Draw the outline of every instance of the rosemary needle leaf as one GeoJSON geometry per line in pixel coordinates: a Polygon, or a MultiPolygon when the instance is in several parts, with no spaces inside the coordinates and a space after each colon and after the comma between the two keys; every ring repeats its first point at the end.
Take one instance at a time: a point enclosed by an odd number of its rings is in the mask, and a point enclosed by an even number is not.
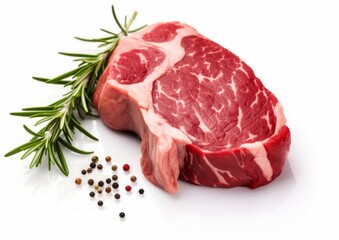
{"type": "Polygon", "coordinates": [[[55,129],[52,134],[51,137],[51,142],[55,142],[58,138],[60,134],[62,129],[60,129],[59,125],[60,123],[61,122],[57,123],[55,126],[55,129]]]}
{"type": "Polygon", "coordinates": [[[55,110],[55,107],[51,106],[44,106],[42,107],[38,107],[24,108],[21,110],[26,111],[46,111],[55,110]]]}
{"type": "MultiPolygon", "coordinates": [[[[58,165],[57,166],[61,171],[64,175],[68,176],[69,172],[68,171],[68,169],[66,165],[66,170],[64,164],[61,163],[62,159],[58,158],[55,154],[57,154],[53,148],[53,146],[52,145],[48,145],[48,157],[50,161],[49,162],[49,169],[51,165],[52,164],[50,163],[58,165]]],[[[55,144],[54,146],[56,146],[55,144]]]]}
{"type": "Polygon", "coordinates": [[[60,164],[62,167],[62,169],[59,169],[67,176],[69,175],[69,171],[65,158],[63,154],[59,143],[56,143],[55,148],[58,158],[60,162],[60,164]]]}
{"type": "MultiPolygon", "coordinates": [[[[62,98],[59,100],[47,106],[49,107],[60,108],[60,106],[64,106],[67,102],[67,98],[66,97],[62,98]]],[[[65,96],[67,96],[68,93],[64,95],[65,96]]]]}
{"type": "Polygon", "coordinates": [[[48,169],[51,170],[51,167],[52,163],[49,157],[48,156],[49,161],[48,162],[48,169]]]}
{"type": "Polygon", "coordinates": [[[73,82],[70,80],[63,80],[56,82],[49,82],[50,79],[46,78],[36,77],[32,77],[33,79],[41,82],[52,84],[57,84],[64,85],[70,83],[68,82],[73,82]]]}
{"type": "Polygon", "coordinates": [[[95,58],[98,56],[96,55],[90,54],[74,53],[59,52],[59,54],[66,56],[75,57],[80,57],[91,58],[95,58]]]}
{"type": "Polygon", "coordinates": [[[18,153],[22,151],[24,151],[37,144],[42,140],[40,139],[34,139],[15,148],[9,152],[5,154],[5,157],[7,157],[18,153]]]}
{"type": "Polygon", "coordinates": [[[77,129],[85,135],[93,140],[97,141],[100,140],[91,134],[85,129],[80,125],[82,124],[80,124],[72,118],[71,121],[77,129]]]}
{"type": "Polygon", "coordinates": [[[92,151],[85,151],[77,148],[70,144],[66,141],[61,138],[59,138],[58,141],[64,146],[70,150],[76,153],[83,154],[91,154],[94,152],[92,151]]]}
{"type": "Polygon", "coordinates": [[[58,112],[60,111],[54,110],[52,111],[42,111],[26,112],[30,114],[29,118],[30,116],[30,118],[43,117],[51,117],[49,116],[56,117],[54,116],[59,115],[58,112]]]}
{"type": "Polygon", "coordinates": [[[37,167],[41,161],[41,160],[43,156],[44,150],[45,150],[44,147],[41,147],[41,148],[37,150],[31,162],[29,167],[30,169],[34,167],[35,166],[37,167]]]}
{"type": "Polygon", "coordinates": [[[82,112],[83,112],[80,105],[76,105],[76,107],[79,118],[84,119],[86,118],[84,117],[82,112]]]}
{"type": "Polygon", "coordinates": [[[127,36],[127,32],[126,31],[121,25],[116,15],[115,10],[113,4],[111,8],[113,16],[115,20],[115,21],[117,24],[119,28],[125,36],[127,36]]]}
{"type": "Polygon", "coordinates": [[[50,159],[51,163],[55,164],[56,163],[56,159],[54,155],[54,153],[52,149],[52,145],[50,144],[48,144],[47,149],[48,156],[50,159]]]}
{"type": "Polygon", "coordinates": [[[35,80],[43,82],[46,82],[50,79],[46,78],[38,77],[33,76],[32,78],[35,80]]]}
{"type": "Polygon", "coordinates": [[[41,134],[36,133],[29,128],[25,125],[23,125],[24,129],[30,134],[36,137],[43,137],[43,135],[41,134]]]}
{"type": "Polygon", "coordinates": [[[35,113],[29,112],[11,112],[10,115],[16,116],[29,117],[35,113]]]}
{"type": "Polygon", "coordinates": [[[97,118],[100,117],[99,115],[91,113],[92,112],[85,113],[88,114],[86,115],[97,118]]]}
{"type": "Polygon", "coordinates": [[[104,37],[106,38],[93,39],[89,39],[77,37],[74,37],[78,40],[88,42],[107,42],[105,41],[113,39],[116,34],[113,35],[113,33],[109,33],[114,36],[104,37]]]}
{"type": "Polygon", "coordinates": [[[119,36],[118,35],[118,34],[112,32],[105,29],[103,29],[101,28],[100,30],[106,33],[113,35],[115,37],[119,36]]]}
{"type": "Polygon", "coordinates": [[[60,75],[54,78],[48,80],[47,83],[55,83],[59,82],[64,79],[72,76],[78,72],[82,70],[83,67],[79,67],[75,69],[60,75]]]}
{"type": "MultiPolygon", "coordinates": [[[[51,120],[55,119],[55,116],[47,116],[49,117],[45,117],[41,119],[34,124],[34,126],[36,126],[48,121],[53,121],[51,120]]],[[[37,115],[35,116],[39,117],[41,116],[37,115]]]]}
{"type": "Polygon", "coordinates": [[[43,146],[43,143],[45,142],[39,142],[39,143],[31,147],[22,155],[21,160],[25,159],[25,158],[38,149],[42,146],[43,146]]]}
{"type": "Polygon", "coordinates": [[[64,87],[67,87],[73,85],[75,81],[73,80],[71,81],[69,81],[65,82],[64,87]]]}
{"type": "MultiPolygon", "coordinates": [[[[88,104],[93,108],[94,108],[94,105],[92,101],[88,96],[88,94],[85,94],[86,102],[88,104]]],[[[90,111],[89,111],[86,113],[90,113],[90,111]]]]}
{"type": "Polygon", "coordinates": [[[63,129],[65,124],[66,117],[66,113],[65,115],[64,113],[60,120],[58,125],[60,125],[58,127],[59,129],[63,129]]]}
{"type": "Polygon", "coordinates": [[[128,31],[128,33],[133,33],[138,31],[146,27],[148,25],[144,25],[140,27],[133,30],[128,31]]]}
{"type": "Polygon", "coordinates": [[[89,111],[87,105],[85,96],[85,92],[83,89],[81,92],[81,97],[82,107],[84,108],[85,112],[88,112],[89,111]]]}
{"type": "MultiPolygon", "coordinates": [[[[96,78],[99,76],[99,73],[102,68],[103,61],[102,63],[102,61],[98,63],[95,69],[94,74],[96,78]]],[[[89,86],[90,90],[93,86],[89,86]]],[[[92,82],[94,82],[93,80],[92,82]]]]}
{"type": "Polygon", "coordinates": [[[72,140],[73,142],[73,137],[71,136],[75,133],[74,132],[70,127],[68,121],[65,121],[63,130],[64,132],[64,136],[65,134],[66,139],[70,144],[71,142],[72,140]]]}

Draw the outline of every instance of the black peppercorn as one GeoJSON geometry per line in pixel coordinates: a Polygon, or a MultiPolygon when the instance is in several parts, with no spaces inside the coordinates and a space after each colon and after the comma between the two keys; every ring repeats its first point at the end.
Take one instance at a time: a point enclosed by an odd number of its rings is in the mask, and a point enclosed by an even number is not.
{"type": "Polygon", "coordinates": [[[117,193],[114,195],[115,199],[120,199],[120,195],[121,194],[117,193]]]}
{"type": "Polygon", "coordinates": [[[103,206],[103,201],[99,200],[98,202],[98,206],[103,206]]]}
{"type": "Polygon", "coordinates": [[[139,194],[143,195],[141,194],[144,194],[144,189],[140,188],[142,189],[139,189],[138,193],[139,191],[139,194]]]}
{"type": "Polygon", "coordinates": [[[93,179],[89,179],[88,182],[89,185],[93,185],[94,184],[94,180],[93,179]]]}
{"type": "Polygon", "coordinates": [[[92,168],[87,168],[87,173],[91,173],[92,172],[92,168]]]}
{"type": "Polygon", "coordinates": [[[94,169],[96,167],[96,163],[92,162],[91,164],[90,162],[90,168],[94,169]]]}
{"type": "Polygon", "coordinates": [[[104,182],[103,181],[99,181],[98,184],[100,187],[104,186],[104,182]]]}
{"type": "Polygon", "coordinates": [[[97,167],[98,170],[102,170],[103,169],[103,165],[102,164],[98,164],[97,167]]]}
{"type": "Polygon", "coordinates": [[[81,172],[82,175],[86,175],[87,172],[84,168],[81,172]]]}
{"type": "Polygon", "coordinates": [[[111,179],[109,178],[107,178],[106,181],[107,184],[110,184],[111,183],[111,179]]]}
{"type": "Polygon", "coordinates": [[[113,181],[115,181],[119,178],[118,177],[117,175],[113,175],[112,178],[113,181]]]}
{"type": "Polygon", "coordinates": [[[95,196],[95,192],[92,191],[89,193],[90,197],[94,197],[95,196]]]}
{"type": "Polygon", "coordinates": [[[119,215],[120,218],[125,218],[125,213],[124,212],[120,212],[119,215]]]}
{"type": "Polygon", "coordinates": [[[116,182],[115,181],[112,185],[113,188],[115,189],[119,188],[119,184],[116,182]]]}

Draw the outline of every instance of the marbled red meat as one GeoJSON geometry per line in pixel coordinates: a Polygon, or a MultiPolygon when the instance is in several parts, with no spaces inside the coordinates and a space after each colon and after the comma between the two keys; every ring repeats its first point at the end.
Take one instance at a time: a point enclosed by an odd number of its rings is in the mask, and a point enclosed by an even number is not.
{"type": "Polygon", "coordinates": [[[132,130],[140,136],[142,153],[141,164],[143,172],[150,181],[171,193],[175,193],[178,188],[178,179],[205,186],[220,187],[246,186],[254,188],[267,184],[277,177],[281,172],[290,147],[290,135],[281,105],[275,96],[263,86],[250,67],[230,51],[198,33],[193,27],[176,22],[154,24],[133,35],[122,38],[118,46],[114,51],[107,67],[100,79],[94,97],[94,103],[103,121],[111,128],[117,130],[132,130]]]}

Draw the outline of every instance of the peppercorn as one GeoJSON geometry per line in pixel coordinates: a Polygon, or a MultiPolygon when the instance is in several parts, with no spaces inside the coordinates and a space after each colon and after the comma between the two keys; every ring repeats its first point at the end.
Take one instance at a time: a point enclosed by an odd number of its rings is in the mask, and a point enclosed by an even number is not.
{"type": "Polygon", "coordinates": [[[89,194],[90,197],[95,197],[95,192],[91,191],[89,194]]]}
{"type": "Polygon", "coordinates": [[[119,188],[119,184],[116,182],[115,181],[112,185],[113,188],[115,189],[119,188]]]}
{"type": "Polygon", "coordinates": [[[99,200],[97,204],[99,205],[97,206],[101,206],[99,207],[103,206],[103,201],[99,200]]]}
{"type": "Polygon", "coordinates": [[[120,212],[119,215],[120,218],[125,218],[125,213],[124,212],[120,212]]]}
{"type": "Polygon", "coordinates": [[[91,164],[90,162],[90,168],[94,169],[96,167],[96,163],[92,162],[91,164]]]}
{"type": "Polygon", "coordinates": [[[137,177],[133,175],[133,176],[130,177],[131,182],[136,182],[137,181],[137,177]]]}
{"type": "Polygon", "coordinates": [[[128,164],[124,164],[123,167],[124,172],[125,171],[129,171],[130,170],[130,166],[128,164]]]}
{"type": "Polygon", "coordinates": [[[102,189],[100,188],[96,191],[100,194],[102,194],[102,189]]]}
{"type": "Polygon", "coordinates": [[[106,181],[107,184],[110,184],[111,183],[111,179],[109,178],[107,178],[106,181]]]}
{"type": "Polygon", "coordinates": [[[110,193],[111,191],[111,187],[106,187],[105,189],[106,193],[110,193]]]}
{"type": "Polygon", "coordinates": [[[132,187],[130,185],[126,185],[125,188],[126,191],[129,192],[131,191],[132,187]]]}
{"type": "Polygon", "coordinates": [[[93,163],[97,163],[99,159],[98,156],[92,156],[91,160],[93,163]]]}
{"type": "Polygon", "coordinates": [[[111,169],[113,170],[111,171],[116,171],[117,169],[117,165],[112,165],[111,169]]]}
{"type": "Polygon", "coordinates": [[[120,199],[120,195],[121,194],[117,193],[114,195],[115,199],[120,199]]]}
{"type": "Polygon", "coordinates": [[[103,165],[102,164],[98,164],[97,167],[98,170],[102,170],[103,169],[103,165]]]}
{"type": "Polygon", "coordinates": [[[92,172],[92,168],[87,168],[87,172],[88,174],[92,172]]]}
{"type": "Polygon", "coordinates": [[[98,184],[101,188],[102,187],[104,186],[104,182],[103,181],[99,181],[98,184]]]}
{"type": "Polygon", "coordinates": [[[94,186],[95,190],[98,190],[99,189],[99,185],[95,184],[94,186]]]}
{"type": "Polygon", "coordinates": [[[79,178],[76,178],[75,180],[75,184],[80,185],[82,182],[83,181],[79,178]]]}
{"type": "Polygon", "coordinates": [[[105,158],[106,162],[111,162],[111,157],[110,156],[106,156],[105,158]]]}
{"type": "Polygon", "coordinates": [[[89,179],[88,182],[89,185],[93,185],[94,184],[94,180],[93,179],[89,179]]]}
{"type": "Polygon", "coordinates": [[[113,175],[112,178],[113,181],[115,181],[119,178],[118,177],[117,175],[113,175]]]}
{"type": "Polygon", "coordinates": [[[144,193],[144,189],[140,188],[142,189],[138,189],[140,190],[138,191],[140,195],[143,195],[144,193]]]}
{"type": "Polygon", "coordinates": [[[81,172],[82,175],[86,175],[87,172],[84,168],[81,172]]]}

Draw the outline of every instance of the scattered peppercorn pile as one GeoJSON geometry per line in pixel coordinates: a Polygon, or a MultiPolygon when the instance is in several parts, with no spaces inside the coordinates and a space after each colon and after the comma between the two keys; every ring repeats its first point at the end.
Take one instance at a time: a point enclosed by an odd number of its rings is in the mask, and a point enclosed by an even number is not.
{"type": "MultiPolygon", "coordinates": [[[[108,177],[107,176],[99,179],[93,179],[90,175],[95,171],[104,174],[103,170],[104,166],[100,163],[98,156],[92,156],[91,161],[88,168],[81,170],[81,175],[88,178],[87,183],[90,187],[89,197],[94,198],[98,197],[97,205],[101,208],[104,204],[103,200],[98,196],[102,195],[105,191],[105,194],[110,195],[114,197],[115,201],[120,201],[122,192],[121,191],[128,193],[132,192],[135,187],[136,189],[137,182],[137,178],[134,174],[129,177],[128,183],[124,185],[124,190],[121,190],[119,185],[118,178],[119,180],[118,172],[119,166],[111,163],[113,162],[110,156],[106,156],[105,160],[107,164],[113,164],[110,167],[112,175],[108,177]]],[[[122,169],[125,172],[130,173],[130,166],[127,164],[123,164],[122,169]]],[[[75,185],[81,185],[84,180],[80,177],[75,179],[75,185]]],[[[122,210],[119,214],[119,218],[125,218],[126,214],[122,210]]],[[[144,189],[140,188],[137,191],[139,195],[144,195],[144,189]]],[[[120,184],[123,184],[121,181],[120,184]]]]}

